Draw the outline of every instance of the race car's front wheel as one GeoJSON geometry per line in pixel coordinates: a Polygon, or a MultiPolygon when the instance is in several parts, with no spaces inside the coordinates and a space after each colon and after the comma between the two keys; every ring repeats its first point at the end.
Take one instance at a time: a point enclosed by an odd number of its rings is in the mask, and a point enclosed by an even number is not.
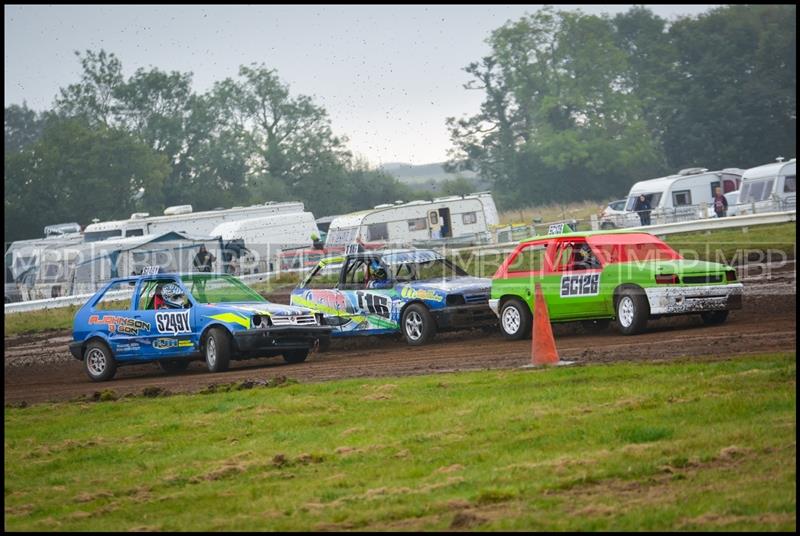
{"type": "Polygon", "coordinates": [[[84,352],[84,366],[87,374],[92,381],[108,381],[114,377],[116,370],[116,362],[107,344],[101,341],[93,341],[88,343],[84,352]]]}
{"type": "Polygon", "coordinates": [[[231,352],[231,342],[230,337],[224,329],[220,328],[211,328],[206,336],[205,347],[205,359],[209,372],[223,372],[228,370],[230,362],[231,352]]]}
{"type": "Polygon", "coordinates": [[[619,293],[616,306],[617,320],[620,333],[627,335],[637,334],[644,331],[649,317],[649,303],[646,295],[642,289],[638,288],[626,288],[619,293]]]}
{"type": "Polygon", "coordinates": [[[436,326],[433,318],[429,311],[424,305],[417,303],[413,303],[407,307],[402,316],[401,325],[403,334],[408,344],[413,345],[421,345],[433,338],[436,332],[436,326]]]}
{"type": "Polygon", "coordinates": [[[309,350],[306,349],[302,350],[295,350],[287,351],[283,354],[284,360],[288,363],[300,363],[305,361],[309,353],[309,350]]]}
{"type": "Polygon", "coordinates": [[[530,311],[525,303],[515,297],[507,301],[502,305],[500,313],[500,324],[502,333],[507,339],[516,340],[522,339],[529,336],[532,325],[532,319],[530,311]]]}

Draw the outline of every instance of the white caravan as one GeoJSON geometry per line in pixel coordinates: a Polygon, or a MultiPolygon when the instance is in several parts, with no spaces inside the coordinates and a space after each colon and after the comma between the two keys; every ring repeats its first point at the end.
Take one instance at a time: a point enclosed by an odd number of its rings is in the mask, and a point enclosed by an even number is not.
{"type": "Polygon", "coordinates": [[[192,205],[175,206],[166,208],[163,216],[151,216],[147,213],[133,213],[130,219],[94,223],[87,226],[84,232],[85,241],[89,242],[111,238],[120,238],[164,233],[174,231],[193,235],[210,236],[211,231],[220,224],[233,221],[283,214],[303,212],[304,206],[302,202],[287,202],[283,203],[267,202],[265,204],[197,212],[192,212],[192,205]]]}
{"type": "Polygon", "coordinates": [[[737,209],[738,214],[748,214],[760,212],[789,210],[796,209],[796,158],[785,162],[780,159],[776,162],[759,166],[745,171],[742,180],[737,209]]]}
{"type": "Polygon", "coordinates": [[[283,250],[294,248],[310,247],[312,243],[312,236],[319,236],[319,231],[313,215],[309,212],[296,212],[228,222],[220,224],[210,232],[210,236],[220,236],[225,243],[239,240],[243,241],[244,246],[252,255],[243,256],[239,261],[238,273],[262,272],[271,270],[270,262],[283,250]]]}
{"type": "Polygon", "coordinates": [[[436,198],[431,201],[418,200],[406,203],[386,204],[376,206],[372,209],[339,216],[330,223],[325,244],[326,249],[342,248],[354,242],[371,243],[404,243],[447,242],[480,243],[490,241],[490,226],[499,224],[498,212],[490,192],[481,192],[468,195],[436,198]]]}
{"type": "Polygon", "coordinates": [[[739,188],[744,170],[737,168],[728,168],[717,171],[709,171],[704,168],[688,168],[680,171],[676,174],[654,179],[637,182],[631,187],[625,208],[626,213],[615,221],[616,227],[628,227],[641,225],[638,215],[634,210],[635,202],[643,194],[651,206],[651,223],[655,224],[706,218],[713,216],[713,199],[717,188],[721,188],[723,194],[734,191],[739,188]]]}

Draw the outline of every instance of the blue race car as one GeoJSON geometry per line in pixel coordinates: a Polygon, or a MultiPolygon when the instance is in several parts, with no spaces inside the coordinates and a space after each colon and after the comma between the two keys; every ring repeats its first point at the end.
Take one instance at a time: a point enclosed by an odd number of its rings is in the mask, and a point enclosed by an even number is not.
{"type": "Polygon", "coordinates": [[[209,371],[218,372],[227,370],[231,359],[282,355],[289,364],[303,362],[312,348],[326,344],[332,327],[324,325],[323,316],[305,308],[270,303],[259,294],[230,275],[212,273],[156,274],[114,279],[103,287],[76,313],[70,350],[74,357],[83,361],[88,376],[95,381],[111,380],[119,365],[157,362],[167,373],[185,369],[191,360],[204,357],[209,371]]]}
{"type": "Polygon", "coordinates": [[[356,252],[342,256],[323,259],[291,293],[291,304],[309,308],[324,314],[326,324],[333,326],[332,336],[369,335],[401,332],[410,345],[420,345],[430,340],[439,331],[497,325],[497,319],[488,306],[491,279],[471,277],[456,265],[432,250],[408,249],[356,252]]]}

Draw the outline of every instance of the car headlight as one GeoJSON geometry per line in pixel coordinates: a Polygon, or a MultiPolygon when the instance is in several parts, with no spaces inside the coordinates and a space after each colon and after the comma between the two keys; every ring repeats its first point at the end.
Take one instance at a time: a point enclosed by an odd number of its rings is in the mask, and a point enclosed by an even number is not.
{"type": "Polygon", "coordinates": [[[446,298],[446,305],[450,306],[459,305],[465,305],[465,299],[463,295],[457,294],[453,295],[448,295],[446,298]]]}
{"type": "Polygon", "coordinates": [[[318,325],[325,325],[325,319],[323,314],[321,313],[315,313],[316,320],[318,325]]]}
{"type": "Polygon", "coordinates": [[[254,328],[265,328],[269,326],[271,322],[268,316],[264,316],[256,314],[252,318],[252,324],[254,328]]]}

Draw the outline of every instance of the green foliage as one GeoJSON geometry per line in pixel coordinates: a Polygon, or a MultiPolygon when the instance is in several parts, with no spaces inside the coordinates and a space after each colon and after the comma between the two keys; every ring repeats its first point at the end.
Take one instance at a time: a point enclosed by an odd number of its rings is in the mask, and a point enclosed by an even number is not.
{"type": "Polygon", "coordinates": [[[454,146],[448,168],[476,170],[493,183],[500,208],[512,208],[555,201],[600,199],[624,194],[632,183],[698,164],[713,170],[728,167],[754,167],[779,155],[794,156],[796,148],[796,6],[724,6],[695,18],[683,18],[671,25],[640,5],[614,18],[546,8],[496,29],[488,40],[492,54],[464,68],[474,78],[465,88],[484,92],[484,101],[477,116],[446,120],[454,146]]]}

